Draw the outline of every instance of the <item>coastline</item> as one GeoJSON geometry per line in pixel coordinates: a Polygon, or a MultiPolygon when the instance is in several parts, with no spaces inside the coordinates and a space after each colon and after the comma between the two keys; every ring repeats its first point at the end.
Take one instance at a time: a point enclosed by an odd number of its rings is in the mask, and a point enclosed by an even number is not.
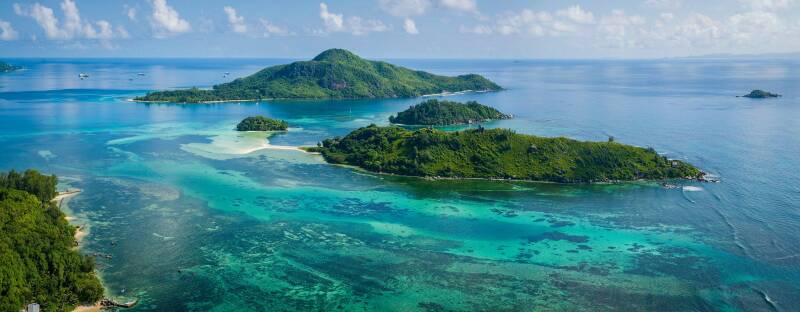
{"type": "MultiPolygon", "coordinates": [[[[332,163],[325,160],[326,164],[352,169],[359,172],[381,176],[386,176],[421,179],[432,181],[486,181],[509,182],[517,182],[543,184],[553,184],[570,186],[581,185],[607,185],[633,183],[660,182],[669,181],[691,181],[713,183],[720,182],[716,179],[706,179],[705,177],[711,174],[702,172],[700,177],[688,178],[679,178],[659,180],[642,179],[632,180],[618,180],[591,182],[568,183],[542,180],[531,180],[503,178],[478,178],[456,177],[426,176],[420,176],[406,175],[383,172],[375,172],[353,165],[336,163],[332,163]]],[[[307,151],[307,153],[320,155],[324,159],[321,153],[307,151]]]]}
{"type": "Polygon", "coordinates": [[[441,96],[451,96],[472,93],[480,93],[497,92],[505,89],[501,89],[499,90],[467,90],[452,92],[445,92],[430,94],[426,94],[410,97],[371,98],[272,98],[250,99],[228,100],[201,101],[195,102],[178,102],[168,101],[146,100],[139,100],[132,98],[127,99],[128,102],[143,103],[158,103],[181,104],[211,104],[230,103],[253,102],[276,100],[296,100],[300,101],[317,100],[353,100],[376,99],[410,98],[419,98],[441,96]]]}
{"type": "MultiPolygon", "coordinates": [[[[62,205],[67,202],[72,198],[82,193],[82,189],[70,189],[60,193],[51,200],[56,203],[60,211],[65,214],[65,218],[70,224],[79,219],[74,216],[69,215],[62,209],[62,205]]],[[[103,307],[100,300],[90,305],[85,304],[76,306],[71,312],[97,312],[102,311],[103,307]]],[[[76,246],[72,249],[77,250],[80,248],[80,244],[89,233],[89,232],[84,225],[75,225],[76,229],[74,235],[76,246]]]]}

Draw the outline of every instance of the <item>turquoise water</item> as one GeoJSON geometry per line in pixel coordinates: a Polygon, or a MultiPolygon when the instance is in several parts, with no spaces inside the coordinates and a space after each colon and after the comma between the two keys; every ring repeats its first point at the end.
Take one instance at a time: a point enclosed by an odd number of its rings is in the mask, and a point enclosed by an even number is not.
{"type": "Polygon", "coordinates": [[[224,81],[223,71],[235,78],[287,60],[118,60],[100,59],[28,60],[15,60],[29,69],[0,76],[0,170],[34,167],[61,176],[61,187],[84,190],[62,207],[89,229],[81,250],[113,255],[113,259],[97,258],[100,271],[110,296],[141,299],[134,311],[292,311],[297,310],[380,311],[794,311],[800,304],[800,174],[800,62],[788,60],[546,61],[394,60],[399,64],[450,75],[472,72],[483,74],[508,89],[504,92],[456,95],[447,99],[479,101],[515,115],[515,119],[487,124],[542,136],[565,136],[586,140],[604,140],[610,135],[624,143],[652,147],[670,157],[686,160],[721,178],[721,183],[680,182],[680,189],[663,189],[657,182],[604,185],[568,185],[474,181],[435,181],[375,175],[323,163],[320,157],[280,147],[309,145],[372,123],[387,124],[387,117],[420,99],[340,101],[278,101],[206,105],[142,104],[125,101],[148,90],[210,85],[224,81]],[[232,130],[238,120],[257,113],[287,120],[292,128],[283,134],[239,134],[232,130]],[[761,101],[734,97],[759,88],[784,94],[781,99],[761,101]],[[90,79],[78,80],[80,72],[90,73],[90,79]]]}

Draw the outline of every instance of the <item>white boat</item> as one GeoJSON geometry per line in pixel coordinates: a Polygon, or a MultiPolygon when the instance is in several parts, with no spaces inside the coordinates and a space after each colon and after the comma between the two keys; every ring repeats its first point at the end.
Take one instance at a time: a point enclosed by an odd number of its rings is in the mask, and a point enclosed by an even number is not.
{"type": "Polygon", "coordinates": [[[79,77],[82,80],[90,77],[89,76],[89,75],[85,73],[81,73],[80,72],[79,77]]]}

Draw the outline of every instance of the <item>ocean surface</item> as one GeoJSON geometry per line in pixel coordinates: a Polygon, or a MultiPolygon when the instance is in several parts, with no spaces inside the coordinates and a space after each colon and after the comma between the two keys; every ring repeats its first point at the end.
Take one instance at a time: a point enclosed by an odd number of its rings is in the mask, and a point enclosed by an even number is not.
{"type": "Polygon", "coordinates": [[[194,105],[133,103],[127,100],[150,90],[210,86],[289,60],[261,59],[10,59],[27,70],[0,75],[0,170],[35,168],[60,176],[60,189],[78,188],[84,191],[61,205],[89,233],[81,244],[81,252],[112,255],[96,259],[109,296],[141,301],[132,311],[795,311],[800,307],[800,60],[515,61],[511,60],[390,60],[397,64],[448,75],[479,73],[507,88],[504,92],[451,95],[451,100],[475,100],[514,115],[514,119],[486,124],[530,134],[602,141],[612,135],[618,142],[653,148],[671,158],[683,159],[720,178],[720,183],[677,181],[677,189],[646,182],[604,185],[570,185],[474,181],[436,181],[376,175],[327,164],[318,156],[272,146],[307,146],[370,124],[387,125],[387,117],[422,99],[318,101],[279,101],[194,105]],[[234,132],[234,125],[240,120],[256,113],[289,121],[290,132],[270,135],[234,132]],[[783,94],[779,99],[760,100],[735,97],[758,88],[783,94]]]}

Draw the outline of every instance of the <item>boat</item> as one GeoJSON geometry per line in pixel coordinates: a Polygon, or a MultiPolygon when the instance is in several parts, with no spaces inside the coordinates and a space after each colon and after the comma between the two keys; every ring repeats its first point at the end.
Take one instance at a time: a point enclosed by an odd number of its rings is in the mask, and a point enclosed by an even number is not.
{"type": "Polygon", "coordinates": [[[85,73],[81,73],[80,72],[79,77],[82,80],[90,77],[89,76],[89,75],[85,73]]]}
{"type": "Polygon", "coordinates": [[[144,76],[147,74],[140,72],[136,74],[138,75],[136,76],[144,76]]]}

